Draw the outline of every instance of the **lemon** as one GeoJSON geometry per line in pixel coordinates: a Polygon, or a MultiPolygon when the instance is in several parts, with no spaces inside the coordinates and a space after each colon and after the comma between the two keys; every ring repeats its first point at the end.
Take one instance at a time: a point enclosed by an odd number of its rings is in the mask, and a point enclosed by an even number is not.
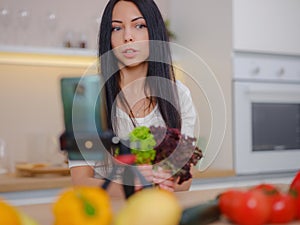
{"type": "Polygon", "coordinates": [[[130,197],[124,206],[117,214],[114,221],[114,225],[165,225],[178,225],[181,217],[182,209],[174,193],[165,190],[154,188],[147,188],[136,193],[130,197]]]}

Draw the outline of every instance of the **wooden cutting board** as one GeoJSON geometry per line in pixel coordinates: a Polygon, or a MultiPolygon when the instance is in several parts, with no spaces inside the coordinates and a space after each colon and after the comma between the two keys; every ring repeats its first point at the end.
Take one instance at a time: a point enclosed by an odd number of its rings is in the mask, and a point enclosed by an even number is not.
{"type": "Polygon", "coordinates": [[[23,163],[21,164],[17,164],[16,167],[16,172],[17,176],[27,176],[31,177],[41,175],[47,175],[45,174],[53,175],[57,175],[66,176],[70,174],[70,171],[68,167],[56,166],[46,164],[42,163],[23,163]]]}

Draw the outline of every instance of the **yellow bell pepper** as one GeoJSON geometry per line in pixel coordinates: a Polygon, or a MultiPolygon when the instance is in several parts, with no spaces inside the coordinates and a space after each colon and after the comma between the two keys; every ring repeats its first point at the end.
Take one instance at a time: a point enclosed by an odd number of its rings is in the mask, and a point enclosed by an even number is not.
{"type": "Polygon", "coordinates": [[[58,199],[54,204],[53,211],[55,220],[54,225],[107,225],[111,224],[112,218],[112,211],[108,194],[103,190],[98,187],[74,187],[74,188],[66,190],[60,195],[58,199]]]}
{"type": "Polygon", "coordinates": [[[21,225],[21,218],[17,210],[12,206],[2,200],[0,200],[0,224],[7,225],[21,225]]]}

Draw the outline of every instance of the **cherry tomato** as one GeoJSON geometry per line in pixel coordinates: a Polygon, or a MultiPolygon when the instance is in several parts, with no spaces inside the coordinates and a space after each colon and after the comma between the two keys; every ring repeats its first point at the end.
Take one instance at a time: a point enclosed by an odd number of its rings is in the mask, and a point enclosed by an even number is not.
{"type": "Polygon", "coordinates": [[[267,196],[261,191],[259,190],[250,190],[246,192],[245,191],[241,200],[240,207],[235,209],[236,219],[236,223],[240,224],[241,225],[262,225],[268,222],[270,218],[271,212],[271,206],[267,196]]]}
{"type": "Polygon", "coordinates": [[[279,190],[275,185],[267,183],[264,183],[260,184],[251,188],[250,190],[259,190],[263,192],[268,198],[270,205],[272,205],[275,199],[279,194],[280,196],[280,192],[279,190]]]}
{"type": "Polygon", "coordinates": [[[258,185],[257,185],[251,188],[250,190],[262,190],[265,194],[270,195],[276,195],[280,193],[280,192],[276,186],[272,184],[267,183],[263,183],[258,185]]]}
{"type": "Polygon", "coordinates": [[[219,198],[219,206],[222,213],[226,217],[231,221],[236,222],[236,219],[237,215],[235,212],[236,208],[242,207],[241,206],[241,202],[243,195],[244,195],[242,191],[233,189],[231,189],[222,193],[219,198]]]}
{"type": "Polygon", "coordinates": [[[275,197],[275,201],[273,202],[272,207],[270,221],[272,223],[288,223],[294,219],[296,214],[296,207],[295,200],[291,195],[283,193],[281,193],[281,194],[275,197]]]}

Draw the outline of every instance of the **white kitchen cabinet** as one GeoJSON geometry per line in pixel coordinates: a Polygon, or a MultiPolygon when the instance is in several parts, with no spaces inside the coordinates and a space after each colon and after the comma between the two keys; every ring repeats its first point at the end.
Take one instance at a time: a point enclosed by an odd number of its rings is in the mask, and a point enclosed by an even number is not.
{"type": "Polygon", "coordinates": [[[281,54],[285,54],[300,55],[300,0],[233,0],[233,44],[234,50],[240,51],[263,52],[281,54]]]}

